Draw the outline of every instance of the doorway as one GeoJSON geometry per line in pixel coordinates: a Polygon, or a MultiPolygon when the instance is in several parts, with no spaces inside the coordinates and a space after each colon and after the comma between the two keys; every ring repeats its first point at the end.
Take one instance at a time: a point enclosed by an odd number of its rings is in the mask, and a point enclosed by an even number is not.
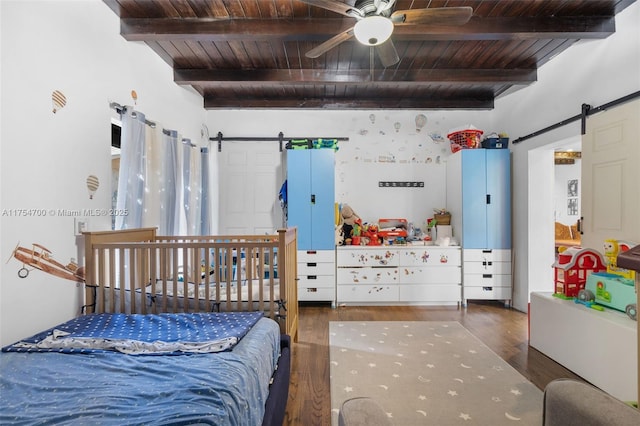
{"type": "Polygon", "coordinates": [[[529,237],[528,254],[528,292],[538,291],[547,292],[553,292],[554,279],[552,266],[555,261],[555,222],[561,216],[560,208],[564,219],[571,217],[580,218],[580,204],[579,194],[581,177],[578,177],[578,197],[568,197],[568,180],[575,180],[575,174],[567,174],[569,169],[559,169],[556,173],[555,156],[555,151],[566,151],[570,149],[581,149],[581,136],[577,134],[569,138],[550,143],[538,148],[528,151],[528,196],[530,204],[529,209],[528,233],[529,237]],[[577,198],[577,216],[565,214],[569,212],[567,208],[568,198],[577,198]]]}

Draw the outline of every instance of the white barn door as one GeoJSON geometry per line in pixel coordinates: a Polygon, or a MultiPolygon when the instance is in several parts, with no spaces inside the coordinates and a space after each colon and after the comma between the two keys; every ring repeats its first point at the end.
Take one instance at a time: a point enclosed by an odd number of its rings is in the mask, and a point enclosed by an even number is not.
{"type": "Polygon", "coordinates": [[[635,100],[591,116],[587,118],[587,131],[582,140],[582,206],[584,235],[582,241],[583,247],[593,248],[601,251],[605,240],[610,239],[628,240],[640,242],[640,100],[635,100]]]}
{"type": "Polygon", "coordinates": [[[218,153],[220,174],[219,231],[220,235],[271,234],[283,226],[282,212],[278,198],[280,187],[284,181],[282,167],[282,155],[279,151],[277,142],[238,142],[228,141],[222,143],[222,152],[218,153]]]}

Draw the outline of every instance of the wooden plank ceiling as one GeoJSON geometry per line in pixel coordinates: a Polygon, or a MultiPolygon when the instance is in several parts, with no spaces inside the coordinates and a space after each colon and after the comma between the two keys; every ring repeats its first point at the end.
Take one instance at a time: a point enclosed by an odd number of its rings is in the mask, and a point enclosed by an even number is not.
{"type": "MultiPolygon", "coordinates": [[[[305,57],[306,52],[355,24],[354,18],[293,0],[103,0],[121,19],[121,34],[127,41],[143,41],[174,69],[174,81],[180,85],[190,85],[203,96],[205,109],[253,108],[372,109],[492,109],[496,96],[535,83],[538,68],[580,39],[603,39],[615,32],[615,15],[636,0],[397,0],[394,10],[470,6],[474,14],[466,24],[457,26],[437,25],[428,26],[396,25],[391,38],[401,61],[385,69],[374,51],[353,39],[342,43],[315,59],[305,57]]],[[[354,6],[357,0],[332,0],[354,6]]]]}

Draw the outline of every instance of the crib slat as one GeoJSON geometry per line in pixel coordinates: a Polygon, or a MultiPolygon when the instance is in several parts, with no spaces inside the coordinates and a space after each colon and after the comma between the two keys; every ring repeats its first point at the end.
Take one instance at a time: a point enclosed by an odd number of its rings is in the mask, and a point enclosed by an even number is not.
{"type": "MultiPolygon", "coordinates": [[[[173,278],[173,295],[178,295],[178,250],[175,246],[172,251],[172,261],[173,259],[172,266],[173,264],[171,275],[173,278]]],[[[172,308],[174,313],[178,312],[178,298],[173,296],[172,301],[172,308]]]]}
{"type": "MultiPolygon", "coordinates": [[[[150,295],[152,302],[156,294],[157,278],[157,260],[158,250],[154,248],[149,248],[150,256],[150,260],[149,258],[150,263],[149,267],[150,277],[149,281],[150,285],[150,295]]],[[[157,308],[157,304],[153,302],[151,307],[154,314],[158,313],[157,308]]]]}

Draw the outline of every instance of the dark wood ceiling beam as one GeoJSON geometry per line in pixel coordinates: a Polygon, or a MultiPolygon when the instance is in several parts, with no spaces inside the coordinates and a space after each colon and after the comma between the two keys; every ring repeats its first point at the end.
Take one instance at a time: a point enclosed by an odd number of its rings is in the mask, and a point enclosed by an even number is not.
{"type": "Polygon", "coordinates": [[[480,110],[491,109],[495,106],[493,99],[481,98],[436,98],[386,99],[377,98],[373,99],[357,98],[316,98],[310,99],[288,98],[233,98],[221,98],[213,96],[204,96],[204,108],[209,110],[216,109],[243,108],[253,109],[278,108],[299,108],[332,110],[347,109],[457,109],[480,110]]]}
{"type": "MultiPolygon", "coordinates": [[[[323,40],[349,28],[356,22],[351,19],[320,18],[300,19],[205,19],[190,18],[184,19],[159,18],[155,19],[121,19],[121,35],[129,41],[169,41],[182,40],[215,41],[245,40],[249,41],[270,40],[281,40],[316,41],[323,40]]],[[[605,38],[615,32],[615,18],[611,16],[596,17],[475,17],[467,24],[460,26],[440,26],[396,25],[393,36],[396,40],[480,40],[537,39],[559,38],[576,39],[605,38]]]]}
{"type": "MultiPolygon", "coordinates": [[[[201,85],[209,87],[255,84],[287,85],[326,84],[345,85],[352,84],[366,84],[371,83],[370,70],[362,69],[345,71],[306,69],[265,69],[243,70],[174,69],[174,82],[183,85],[201,85]]],[[[383,72],[376,71],[374,83],[379,86],[390,85],[396,86],[403,85],[415,85],[432,83],[489,84],[499,83],[520,84],[529,84],[535,82],[537,78],[537,71],[533,69],[411,69],[409,70],[391,70],[383,72]]]]}

